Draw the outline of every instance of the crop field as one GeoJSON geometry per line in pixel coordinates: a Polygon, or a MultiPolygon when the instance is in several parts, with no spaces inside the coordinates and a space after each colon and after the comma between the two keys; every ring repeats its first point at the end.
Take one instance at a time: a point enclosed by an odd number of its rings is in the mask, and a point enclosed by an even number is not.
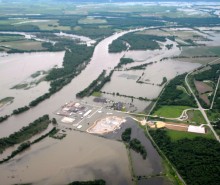
{"type": "Polygon", "coordinates": [[[203,116],[199,110],[191,110],[187,111],[187,114],[189,118],[187,119],[191,122],[195,122],[197,124],[206,124],[206,122],[203,116]]]}
{"type": "Polygon", "coordinates": [[[91,17],[86,17],[88,18],[81,19],[77,22],[80,24],[104,24],[108,22],[104,19],[100,19],[91,17]]]}
{"type": "MultiPolygon", "coordinates": [[[[11,24],[9,25],[14,24],[21,21],[22,20],[15,19],[6,19],[4,20],[0,20],[0,25],[1,25],[11,24]]],[[[25,19],[21,19],[23,20],[25,19]]]]}
{"type": "Polygon", "coordinates": [[[187,31],[179,31],[181,30],[177,31],[168,29],[164,29],[164,31],[165,31],[171,35],[176,37],[180,37],[178,38],[185,40],[190,39],[196,41],[204,40],[205,38],[199,34],[195,32],[186,30],[187,31]]]}
{"type": "Polygon", "coordinates": [[[0,45],[13,49],[26,50],[42,50],[46,49],[42,47],[42,43],[37,41],[21,40],[20,41],[6,42],[0,43],[0,45]]]}
{"type": "Polygon", "coordinates": [[[160,29],[148,29],[150,30],[139,31],[141,32],[136,32],[136,34],[142,34],[151,35],[162,36],[166,36],[164,37],[169,36],[170,36],[170,34],[160,29]]]}
{"type": "Polygon", "coordinates": [[[207,84],[203,82],[199,81],[194,81],[195,86],[198,92],[201,99],[208,105],[210,105],[210,100],[208,98],[208,94],[206,93],[213,92],[213,88],[207,84]]]}
{"type": "Polygon", "coordinates": [[[0,42],[7,42],[20,40],[24,39],[24,36],[18,35],[8,35],[0,34],[0,42]]]}
{"type": "Polygon", "coordinates": [[[185,106],[162,106],[162,107],[155,111],[154,114],[155,115],[162,117],[171,118],[176,118],[180,116],[184,110],[189,108],[191,107],[185,106]]]}

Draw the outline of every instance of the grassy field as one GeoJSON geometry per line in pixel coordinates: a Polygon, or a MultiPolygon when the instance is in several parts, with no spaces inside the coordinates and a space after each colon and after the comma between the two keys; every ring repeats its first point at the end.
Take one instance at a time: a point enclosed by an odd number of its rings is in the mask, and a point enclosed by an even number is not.
{"type": "Polygon", "coordinates": [[[37,41],[27,40],[18,40],[20,41],[4,42],[0,43],[0,45],[10,48],[14,49],[25,50],[42,50],[46,49],[42,47],[42,43],[37,41]]]}
{"type": "Polygon", "coordinates": [[[206,124],[206,122],[203,116],[199,110],[189,110],[191,111],[187,111],[187,113],[189,117],[189,121],[191,122],[195,122],[197,124],[206,124]]]}
{"type": "Polygon", "coordinates": [[[169,137],[170,137],[172,141],[176,141],[177,140],[186,138],[191,139],[195,138],[196,137],[200,137],[213,138],[213,135],[209,132],[206,134],[200,134],[187,132],[177,131],[171,130],[167,130],[166,132],[169,137]]]}
{"type": "Polygon", "coordinates": [[[172,118],[176,118],[180,116],[182,114],[183,110],[190,108],[191,107],[185,106],[162,106],[162,107],[158,109],[158,110],[154,112],[154,116],[155,115],[163,117],[172,118]]]}

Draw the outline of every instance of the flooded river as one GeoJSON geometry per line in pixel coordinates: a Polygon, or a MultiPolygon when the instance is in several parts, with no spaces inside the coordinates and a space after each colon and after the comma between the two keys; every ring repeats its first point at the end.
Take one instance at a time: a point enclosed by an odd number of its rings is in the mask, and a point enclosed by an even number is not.
{"type": "MultiPolygon", "coordinates": [[[[108,53],[108,45],[114,40],[126,33],[131,32],[129,31],[122,32],[117,33],[105,39],[99,43],[96,47],[92,58],[85,70],[83,70],[81,74],[72,80],[72,82],[66,86],[60,91],[52,96],[51,97],[30,110],[20,115],[14,116],[10,118],[6,121],[0,124],[0,136],[3,137],[8,135],[16,131],[44,114],[48,114],[53,116],[53,112],[65,103],[75,99],[75,94],[84,89],[95,79],[100,75],[103,70],[109,70],[114,68],[118,63],[120,59],[125,53],[111,54],[108,53]]],[[[7,94],[3,95],[7,97],[7,94]]]]}
{"type": "MultiPolygon", "coordinates": [[[[111,141],[84,133],[80,133],[75,131],[72,131],[61,141],[48,138],[43,141],[32,146],[31,149],[17,156],[11,161],[0,166],[0,174],[1,183],[6,184],[10,184],[26,182],[33,182],[36,184],[59,184],[68,183],[75,180],[89,180],[97,178],[102,178],[106,180],[108,185],[117,184],[132,184],[131,179],[127,154],[126,150],[122,143],[115,141],[111,141]]],[[[49,114],[53,118],[53,112],[66,102],[75,99],[75,94],[89,85],[104,69],[108,70],[115,67],[124,53],[116,54],[108,54],[108,45],[115,39],[116,39],[127,32],[121,32],[113,35],[105,39],[98,44],[95,49],[94,54],[89,64],[84,71],[69,84],[49,99],[28,111],[20,115],[11,117],[6,121],[0,124],[0,136],[2,137],[7,136],[36,119],[44,114],[49,114]]]]}
{"type": "MultiPolygon", "coordinates": [[[[36,184],[64,184],[76,180],[90,180],[96,178],[102,178],[106,180],[108,185],[117,184],[132,184],[130,175],[128,159],[126,150],[123,144],[119,142],[105,139],[84,133],[73,131],[68,131],[67,137],[60,141],[48,138],[32,146],[30,150],[24,152],[8,162],[0,166],[0,175],[1,183],[6,184],[34,182],[36,184]]],[[[11,117],[0,125],[0,136],[5,137],[21,128],[44,114],[49,114],[52,118],[54,115],[54,111],[59,109],[65,103],[75,99],[75,94],[84,89],[105,70],[110,71],[117,65],[121,57],[124,56],[125,52],[114,54],[108,54],[108,46],[111,42],[129,31],[115,34],[103,40],[96,47],[92,59],[86,68],[80,75],[73,79],[71,83],[64,87],[63,89],[35,107],[26,112],[16,116],[11,117]]],[[[148,140],[143,144],[148,148],[148,152],[149,159],[147,169],[143,165],[143,172],[150,174],[158,173],[162,170],[161,162],[159,156],[153,148],[148,140]]],[[[172,67],[172,63],[166,68],[171,68],[174,72],[170,78],[176,75],[178,71],[173,69],[179,67],[182,73],[197,66],[184,63],[184,65],[177,64],[172,67]]],[[[165,67],[165,63],[161,62],[161,69],[165,67]]],[[[120,87],[126,89],[126,82],[120,87]]],[[[26,93],[32,93],[29,89],[26,93]]],[[[146,75],[150,75],[146,70],[146,75]]],[[[20,101],[25,101],[21,97],[20,101]]],[[[141,138],[141,133],[137,133],[141,138]]],[[[134,157],[136,161],[140,159],[134,157]]],[[[151,91],[150,87],[147,91],[151,91]]],[[[5,97],[7,93],[2,96],[5,97]]],[[[137,162],[137,165],[141,164],[137,162]]],[[[114,83],[114,75],[113,80],[114,83]]]]}

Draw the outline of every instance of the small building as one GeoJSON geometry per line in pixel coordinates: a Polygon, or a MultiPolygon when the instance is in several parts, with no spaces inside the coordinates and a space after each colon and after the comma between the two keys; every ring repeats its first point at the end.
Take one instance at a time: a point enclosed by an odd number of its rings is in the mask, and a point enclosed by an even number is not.
{"type": "Polygon", "coordinates": [[[64,123],[72,123],[76,120],[74,118],[64,117],[61,121],[64,123]]]}
{"type": "Polygon", "coordinates": [[[203,134],[205,134],[205,128],[203,126],[199,126],[189,125],[188,130],[188,132],[198,133],[203,134]]]}

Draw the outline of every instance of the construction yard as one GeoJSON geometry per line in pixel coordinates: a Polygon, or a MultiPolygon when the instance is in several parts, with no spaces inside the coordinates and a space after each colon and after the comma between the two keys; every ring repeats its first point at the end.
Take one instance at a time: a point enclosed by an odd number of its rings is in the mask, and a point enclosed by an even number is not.
{"type": "Polygon", "coordinates": [[[115,131],[115,130],[120,129],[121,124],[125,122],[126,120],[120,117],[112,116],[108,116],[110,117],[106,117],[102,119],[98,120],[88,129],[87,130],[88,133],[99,134],[103,134],[115,131]]]}

